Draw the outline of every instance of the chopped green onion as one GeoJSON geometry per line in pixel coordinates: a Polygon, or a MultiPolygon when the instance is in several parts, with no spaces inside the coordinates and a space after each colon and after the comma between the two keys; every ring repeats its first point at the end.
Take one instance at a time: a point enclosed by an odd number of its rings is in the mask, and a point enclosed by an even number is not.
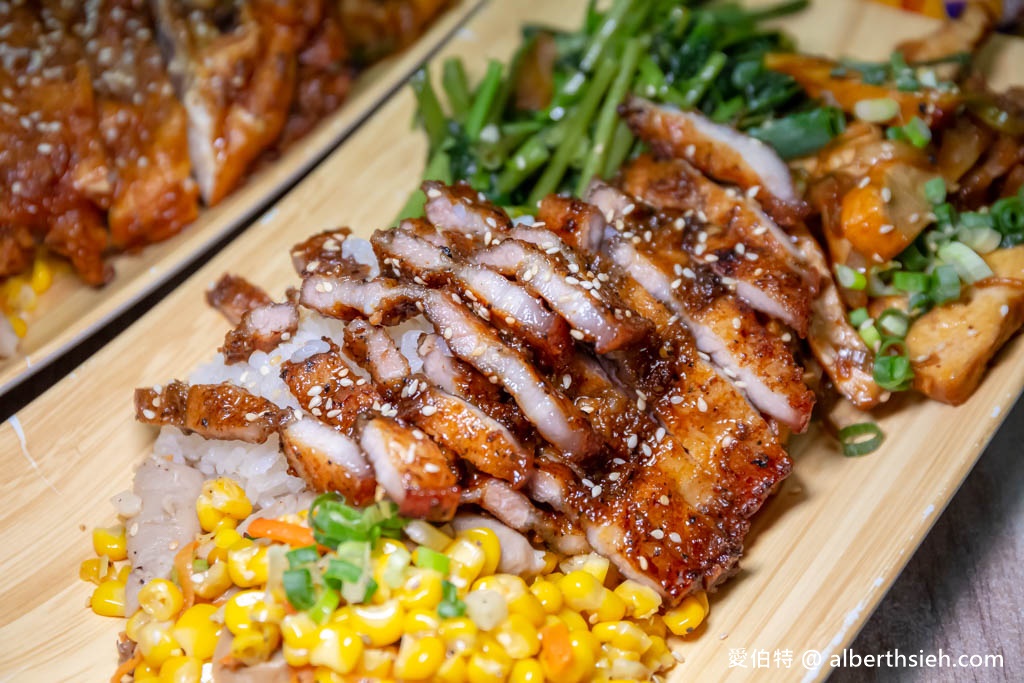
{"type": "Polygon", "coordinates": [[[878,347],[882,340],[881,335],[870,319],[858,328],[858,333],[862,339],[869,348],[874,349],[878,347]]]}
{"type": "Polygon", "coordinates": [[[457,586],[446,580],[442,582],[442,600],[438,606],[437,610],[438,614],[441,618],[449,618],[460,617],[464,615],[466,610],[466,605],[458,596],[457,586]]]}
{"type": "Polygon", "coordinates": [[[837,279],[840,285],[847,289],[860,291],[865,289],[867,284],[866,276],[860,272],[843,264],[836,263],[834,267],[837,279]]]}
{"type": "Polygon", "coordinates": [[[448,557],[442,553],[433,550],[424,546],[420,546],[416,551],[415,563],[417,567],[425,569],[431,569],[437,571],[443,575],[447,575],[449,570],[450,561],[448,557]]]}
{"type": "Polygon", "coordinates": [[[974,251],[962,242],[952,241],[939,247],[938,256],[948,264],[953,265],[962,280],[969,285],[992,275],[992,270],[984,260],[974,251]]]}
{"type": "Polygon", "coordinates": [[[332,549],[340,549],[342,544],[353,543],[361,550],[371,542],[382,537],[398,538],[406,521],[397,515],[397,507],[394,503],[383,501],[360,511],[345,505],[342,498],[336,494],[328,493],[317,496],[310,508],[309,519],[316,541],[320,544],[332,549]]]}
{"type": "Polygon", "coordinates": [[[920,272],[898,271],[893,274],[893,285],[897,290],[908,293],[916,293],[928,291],[931,279],[927,273],[920,272]]]}
{"type": "Polygon", "coordinates": [[[890,120],[896,117],[900,112],[899,104],[893,99],[889,97],[869,99],[860,100],[854,104],[854,115],[860,120],[872,123],[882,123],[890,120]]]}
{"type": "Polygon", "coordinates": [[[347,560],[341,559],[330,559],[327,568],[324,572],[324,578],[343,583],[351,583],[358,582],[363,575],[364,569],[356,564],[347,560]]]}
{"type": "Polygon", "coordinates": [[[286,596],[291,605],[299,610],[306,610],[312,607],[315,603],[312,578],[308,568],[285,570],[282,575],[282,582],[286,596]]]}
{"type": "MultiPolygon", "coordinates": [[[[1003,237],[998,231],[990,227],[962,227],[958,233],[958,239],[979,254],[986,254],[998,249],[1003,237]]],[[[962,213],[962,217],[968,215],[962,213]]],[[[983,214],[972,214],[975,215],[985,215],[983,214]]]]}
{"type": "Polygon", "coordinates": [[[937,305],[941,305],[945,303],[959,299],[961,292],[961,280],[954,266],[943,264],[936,267],[932,274],[932,280],[929,294],[932,301],[937,305]]]}
{"type": "Polygon", "coordinates": [[[945,202],[947,191],[946,184],[943,178],[937,177],[931,179],[924,184],[924,191],[926,199],[933,205],[937,206],[945,202]]]}
{"type": "Polygon", "coordinates": [[[862,325],[868,320],[870,316],[866,308],[862,307],[850,311],[849,316],[850,324],[856,327],[860,327],[862,325]]]}
{"type": "Polygon", "coordinates": [[[906,336],[910,325],[910,320],[908,315],[899,309],[888,308],[878,317],[877,324],[881,331],[888,335],[901,338],[906,336]]]}
{"type": "Polygon", "coordinates": [[[388,555],[382,575],[385,584],[391,588],[397,588],[404,582],[405,571],[409,566],[411,558],[411,554],[404,548],[396,548],[393,552],[388,555]]]}
{"type": "Polygon", "coordinates": [[[903,340],[890,338],[884,341],[875,357],[873,372],[875,382],[882,388],[889,391],[903,391],[909,387],[914,375],[910,360],[906,354],[906,348],[903,340]],[[887,351],[894,346],[899,346],[902,352],[897,355],[888,355],[887,351]]]}
{"type": "Polygon", "coordinates": [[[1024,189],[1017,196],[1002,198],[993,204],[990,211],[995,229],[1002,235],[1001,247],[1012,247],[1024,242],[1024,189]]]}
{"type": "Polygon", "coordinates": [[[872,421],[848,426],[840,430],[838,434],[843,455],[847,457],[855,457],[868,454],[876,450],[884,442],[884,434],[878,425],[872,421]]]}
{"type": "Polygon", "coordinates": [[[866,289],[868,294],[873,297],[886,296],[897,294],[895,287],[885,281],[883,277],[894,271],[899,265],[890,263],[881,265],[872,266],[868,269],[867,278],[867,285],[866,289]]]}
{"type": "Polygon", "coordinates": [[[308,564],[317,562],[320,558],[316,545],[294,549],[286,553],[285,556],[288,561],[290,569],[296,569],[308,564]]]}
{"type": "Polygon", "coordinates": [[[340,595],[337,591],[325,586],[320,592],[314,604],[309,608],[308,613],[311,618],[315,623],[320,624],[333,614],[340,603],[340,595]]]}
{"type": "Polygon", "coordinates": [[[893,138],[899,140],[905,140],[917,148],[924,148],[930,142],[932,137],[930,128],[923,120],[915,116],[906,125],[899,127],[893,127],[888,129],[887,134],[891,133],[893,138]]]}

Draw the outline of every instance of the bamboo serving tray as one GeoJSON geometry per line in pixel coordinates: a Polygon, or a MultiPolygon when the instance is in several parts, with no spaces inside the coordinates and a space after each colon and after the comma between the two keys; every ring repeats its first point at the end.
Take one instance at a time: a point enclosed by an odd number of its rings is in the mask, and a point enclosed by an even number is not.
{"type": "MultiPolygon", "coordinates": [[[[295,280],[287,248],[314,231],[345,224],[364,236],[390,223],[417,182],[425,153],[425,137],[408,129],[416,103],[405,88],[377,110],[371,118],[250,229],[90,360],[0,427],[0,527],[3,531],[0,571],[0,681],[106,681],[116,666],[114,641],[123,621],[94,616],[86,607],[91,585],[77,579],[78,563],[91,555],[89,528],[114,521],[110,497],[130,486],[133,467],[148,454],[156,432],[133,422],[132,388],[183,377],[220,345],[228,325],[204,303],[203,290],[225,271],[243,274],[278,296],[295,280]]],[[[844,459],[829,438],[815,428],[792,441],[795,471],[763,511],[749,537],[741,572],[713,596],[707,623],[685,643],[672,680],[820,680],[829,673],[828,656],[850,643],[974,464],[1024,387],[1024,342],[1019,336],[1001,353],[980,389],[966,405],[956,408],[910,398],[877,414],[888,439],[880,450],[864,458],[844,459]],[[792,650],[793,664],[763,669],[732,667],[731,650],[792,650]],[[805,668],[801,655],[812,648],[824,655],[822,665],[805,668]]],[[[806,50],[883,59],[898,38],[927,31],[930,21],[861,0],[820,0],[807,13],[785,24],[806,50]]],[[[513,3],[491,2],[451,38],[439,56],[460,55],[479,74],[487,57],[507,58],[519,38],[515,27],[527,20],[575,27],[585,1],[560,3],[530,0],[513,3]]],[[[1024,45],[1004,39],[987,58],[1000,86],[1023,78],[1024,45]]]]}
{"type": "Polygon", "coordinates": [[[85,285],[65,267],[57,273],[52,288],[40,297],[37,308],[29,314],[29,328],[15,356],[0,360],[0,395],[69,350],[187,267],[214,245],[253,218],[256,214],[318,162],[366,117],[466,20],[483,0],[456,0],[415,43],[401,53],[383,61],[361,74],[343,105],[283,155],[251,178],[217,206],[201,210],[198,218],[172,239],[150,246],[136,254],[122,254],[109,259],[116,272],[114,280],[105,287],[97,289],[85,285]]]}

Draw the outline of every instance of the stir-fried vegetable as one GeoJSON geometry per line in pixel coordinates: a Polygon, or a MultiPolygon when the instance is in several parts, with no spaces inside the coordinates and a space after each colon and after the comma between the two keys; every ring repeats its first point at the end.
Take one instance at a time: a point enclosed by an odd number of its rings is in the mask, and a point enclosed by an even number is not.
{"type": "MultiPolygon", "coordinates": [[[[542,196],[555,191],[582,194],[592,178],[612,176],[640,146],[616,112],[628,92],[684,108],[699,108],[716,121],[730,123],[771,145],[786,159],[815,152],[843,129],[841,112],[814,103],[791,77],[764,68],[764,54],[791,48],[786,37],[761,25],[765,20],[803,9],[807,0],[786,2],[773,8],[749,10],[733,5],[697,6],[665,0],[617,0],[603,13],[591,5],[578,32],[564,32],[536,26],[525,27],[521,44],[508,66],[492,61],[477,87],[470,86],[461,62],[449,59],[442,67],[443,104],[425,70],[412,79],[418,102],[418,120],[431,142],[425,179],[464,179],[492,200],[507,206],[533,206],[542,196]]],[[[423,193],[416,192],[402,212],[403,217],[416,215],[423,205],[423,193]]]]}
{"type": "MultiPolygon", "coordinates": [[[[676,663],[665,640],[691,633],[705,618],[710,606],[701,592],[662,612],[662,597],[649,586],[614,575],[607,559],[594,554],[559,559],[548,552],[541,574],[530,581],[500,570],[503,549],[495,531],[485,527],[466,529],[453,536],[430,524],[398,518],[392,503],[379,503],[359,511],[330,495],[318,497],[308,513],[251,521],[245,538],[235,530],[240,511],[251,508],[240,486],[224,478],[207,482],[204,489],[214,493],[196,504],[206,534],[180,551],[193,568],[168,578],[153,578],[139,591],[139,609],[127,619],[124,632],[135,651],[115,673],[114,681],[131,674],[139,683],[169,680],[198,683],[216,669],[279,664],[310,670],[316,680],[338,680],[348,675],[377,680],[561,680],[648,680],[676,663]],[[194,603],[183,587],[195,588],[194,603]],[[222,510],[213,515],[211,503],[222,510]]],[[[91,605],[99,615],[124,616],[128,566],[113,567],[114,559],[125,560],[125,529],[118,527],[94,532],[94,548],[99,557],[83,562],[82,577],[96,584],[91,605]]]]}

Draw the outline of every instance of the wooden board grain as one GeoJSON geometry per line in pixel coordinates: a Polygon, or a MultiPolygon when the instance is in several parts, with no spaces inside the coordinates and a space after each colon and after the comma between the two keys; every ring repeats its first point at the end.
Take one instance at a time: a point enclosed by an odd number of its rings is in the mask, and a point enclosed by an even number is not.
{"type": "Polygon", "coordinates": [[[273,199],[317,163],[393,91],[481,4],[482,0],[458,0],[407,50],[374,66],[361,75],[343,106],[275,161],[255,175],[217,206],[202,210],[197,220],[172,239],[149,247],[136,254],[122,254],[109,259],[117,274],[111,283],[100,289],[85,286],[66,268],[59,271],[52,288],[41,297],[35,310],[27,314],[29,327],[16,355],[0,361],[0,395],[5,392],[97,330],[188,266],[219,241],[250,220],[273,199]]]}
{"type": "MultiPolygon", "coordinates": [[[[415,101],[405,90],[395,96],[261,220],[112,343],[0,428],[1,526],[4,532],[0,563],[0,681],[104,680],[114,666],[113,640],[120,623],[94,616],[84,608],[90,586],[76,579],[77,564],[90,554],[88,527],[112,521],[109,497],[129,486],[133,466],[147,454],[155,432],[132,422],[132,388],[184,375],[221,343],[227,325],[203,303],[203,289],[224,271],[242,273],[278,294],[295,281],[286,249],[307,234],[328,227],[347,224],[363,236],[390,222],[418,178],[425,149],[424,139],[408,129],[415,101]]],[[[1006,348],[976,395],[959,409],[912,399],[887,408],[878,417],[889,438],[881,450],[866,458],[844,459],[830,440],[815,430],[794,440],[795,472],[756,523],[740,573],[713,597],[709,621],[681,648],[684,658],[672,680],[819,680],[827,674],[828,664],[805,669],[799,656],[806,650],[833,653],[849,643],[958,487],[1024,386],[1024,343],[1018,338],[1006,348]],[[760,669],[731,667],[730,650],[791,650],[795,655],[791,665],[760,669]]],[[[820,0],[808,16],[789,24],[800,40],[819,51],[874,57],[884,53],[895,38],[928,25],[923,20],[858,0],[820,0]]],[[[460,54],[478,74],[488,56],[507,58],[519,37],[514,27],[525,19],[573,26],[585,2],[555,3],[533,0],[487,5],[438,55],[460,54]]],[[[1014,43],[1005,65],[1024,63],[1024,49],[1014,43]]]]}

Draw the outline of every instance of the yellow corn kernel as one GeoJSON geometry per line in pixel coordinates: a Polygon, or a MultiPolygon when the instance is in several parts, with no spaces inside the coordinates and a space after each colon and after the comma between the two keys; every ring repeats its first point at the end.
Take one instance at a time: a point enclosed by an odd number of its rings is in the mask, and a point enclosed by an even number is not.
{"type": "Polygon", "coordinates": [[[139,591],[138,598],[140,607],[156,619],[162,621],[172,620],[177,617],[183,605],[183,595],[177,585],[165,579],[155,578],[146,583],[139,591]]]}
{"type": "Polygon", "coordinates": [[[380,647],[395,643],[401,638],[405,612],[400,603],[396,599],[381,605],[352,605],[352,626],[355,631],[367,637],[371,646],[380,647]]]}
{"type": "Polygon", "coordinates": [[[289,666],[297,668],[310,665],[310,652],[308,649],[292,647],[286,643],[282,645],[282,655],[289,666]]]}
{"type": "Polygon", "coordinates": [[[656,636],[664,638],[668,635],[668,630],[660,614],[655,614],[645,619],[638,619],[634,618],[632,621],[646,633],[651,636],[656,636]]]}
{"type": "Polygon", "coordinates": [[[158,683],[159,677],[159,667],[154,667],[143,660],[136,667],[133,673],[133,683],[158,683]]]}
{"type": "Polygon", "coordinates": [[[484,550],[472,541],[464,537],[460,537],[451,542],[443,553],[450,559],[449,579],[459,590],[466,590],[480,576],[487,560],[484,550]]]}
{"type": "Polygon", "coordinates": [[[607,643],[616,648],[642,654],[650,647],[651,643],[650,637],[634,624],[627,621],[602,622],[594,626],[592,633],[599,642],[607,643]]]}
{"type": "Polygon", "coordinates": [[[663,617],[664,622],[670,631],[676,635],[685,635],[697,628],[704,619],[707,613],[703,602],[694,594],[684,599],[679,606],[666,612],[663,617]]]}
{"type": "Polygon", "coordinates": [[[318,667],[314,669],[313,682],[316,683],[346,683],[347,677],[338,674],[326,667],[318,667]]]}
{"type": "Polygon", "coordinates": [[[440,620],[435,612],[431,610],[421,609],[414,609],[406,612],[404,619],[403,630],[405,635],[414,635],[433,634],[437,632],[440,625],[440,620]]]}
{"type": "Polygon", "coordinates": [[[266,546],[253,544],[240,546],[237,544],[228,550],[227,557],[228,572],[232,581],[240,587],[247,588],[265,584],[267,580],[269,571],[268,552],[266,546]]]}
{"type": "Polygon", "coordinates": [[[281,625],[282,637],[285,644],[290,647],[300,649],[312,649],[319,641],[319,627],[306,612],[286,615],[282,620],[281,625]]]}
{"type": "Polygon", "coordinates": [[[177,620],[172,631],[172,635],[182,648],[186,655],[202,660],[208,660],[212,658],[221,630],[221,625],[213,620],[213,615],[219,610],[217,606],[210,604],[196,604],[185,610],[177,620]]]}
{"type": "Polygon", "coordinates": [[[675,664],[675,660],[670,651],[663,637],[655,636],[650,636],[651,644],[649,648],[643,655],[641,661],[646,667],[655,671],[659,671],[669,668],[675,664]]]}
{"type": "Polygon", "coordinates": [[[216,531],[214,538],[214,543],[215,547],[226,551],[242,541],[251,543],[240,534],[234,527],[223,526],[216,531]]]}
{"type": "Polygon", "coordinates": [[[106,556],[102,556],[88,559],[82,562],[79,569],[79,576],[82,580],[91,582],[97,585],[103,581],[117,578],[117,572],[114,566],[106,556]]]}
{"type": "Polygon", "coordinates": [[[24,338],[27,333],[27,323],[23,317],[15,314],[8,314],[6,317],[13,331],[18,338],[24,338]]]}
{"type": "Polygon", "coordinates": [[[201,572],[194,572],[191,577],[196,595],[205,600],[213,601],[221,596],[232,586],[232,582],[226,559],[215,562],[201,572]]]}
{"type": "Polygon", "coordinates": [[[646,618],[657,612],[662,603],[662,598],[653,588],[633,580],[625,580],[614,589],[615,594],[622,598],[626,605],[628,615],[640,619],[646,618]]]}
{"type": "Polygon", "coordinates": [[[544,578],[537,578],[530,587],[531,593],[536,597],[547,614],[554,614],[560,611],[563,605],[563,597],[557,586],[544,578]]]}
{"type": "Polygon", "coordinates": [[[485,557],[485,561],[481,571],[481,575],[489,575],[495,572],[500,562],[501,556],[501,548],[499,539],[493,530],[484,527],[468,529],[459,533],[457,537],[462,537],[471,541],[483,550],[485,557]]]}
{"type": "Polygon", "coordinates": [[[30,286],[36,294],[41,294],[45,292],[52,286],[53,276],[53,270],[51,265],[45,257],[37,257],[34,262],[32,272],[30,278],[30,286]]]}
{"type": "Polygon", "coordinates": [[[258,590],[243,590],[233,595],[224,605],[224,622],[231,632],[236,635],[254,627],[253,612],[257,605],[265,600],[265,592],[258,590]]]}
{"type": "Polygon", "coordinates": [[[512,668],[509,678],[509,683],[544,683],[545,677],[543,670],[539,662],[535,659],[523,659],[515,663],[512,668]]]}
{"type": "Polygon", "coordinates": [[[506,654],[502,652],[500,646],[491,646],[471,655],[467,664],[467,680],[471,683],[503,683],[507,678],[512,668],[512,661],[506,654]]]}
{"type": "Polygon", "coordinates": [[[413,569],[404,583],[396,592],[396,596],[405,609],[418,609],[433,610],[439,605],[443,597],[443,578],[438,571],[427,569],[413,569]]]}
{"type": "Polygon", "coordinates": [[[139,631],[139,638],[137,642],[145,661],[153,667],[161,667],[170,657],[183,654],[182,649],[171,633],[173,626],[172,622],[164,622],[152,621],[142,626],[139,631]]]}
{"type": "Polygon", "coordinates": [[[99,527],[93,530],[92,539],[93,545],[96,555],[106,555],[110,560],[115,561],[125,560],[127,556],[126,533],[123,524],[108,528],[99,527]]]}
{"type": "Polygon", "coordinates": [[[281,642],[280,628],[276,624],[268,623],[254,623],[253,627],[247,629],[235,635],[231,644],[231,654],[245,665],[251,666],[268,660],[277,649],[281,642]]]}
{"type": "Polygon", "coordinates": [[[574,571],[584,571],[590,574],[595,578],[603,585],[607,577],[610,565],[609,559],[593,553],[588,554],[573,556],[562,561],[559,566],[562,571],[566,574],[570,574],[574,571]]]}
{"type": "Polygon", "coordinates": [[[202,674],[202,661],[194,657],[179,655],[168,658],[160,668],[159,683],[200,683],[202,674]]]}
{"type": "Polygon", "coordinates": [[[525,616],[518,614],[511,614],[494,633],[494,638],[504,649],[507,654],[514,659],[523,659],[536,655],[540,646],[540,638],[537,630],[531,621],[525,616]]]}
{"type": "Polygon", "coordinates": [[[445,643],[447,649],[457,654],[471,649],[477,645],[479,630],[473,621],[466,617],[443,619],[438,629],[438,633],[445,643]]]}
{"type": "Polygon", "coordinates": [[[602,584],[590,573],[581,570],[577,570],[569,573],[559,580],[557,584],[566,605],[575,611],[595,611],[600,608],[605,590],[602,584]]]}
{"type": "Polygon", "coordinates": [[[634,652],[606,645],[602,649],[600,661],[597,666],[599,670],[611,680],[649,680],[650,670],[642,664],[640,655],[634,652]]]}
{"type": "Polygon", "coordinates": [[[528,591],[508,600],[508,607],[510,614],[515,614],[523,616],[536,628],[542,627],[548,615],[540,601],[532,592],[528,591]]]}
{"type": "Polygon", "coordinates": [[[438,637],[430,635],[416,638],[404,637],[394,664],[393,674],[396,678],[406,680],[426,680],[434,677],[445,658],[445,647],[443,641],[438,637]]]}
{"type": "Polygon", "coordinates": [[[90,599],[90,606],[95,613],[102,616],[119,617],[125,617],[125,583],[115,580],[104,580],[94,590],[90,599]]]}
{"type": "MultiPolygon", "coordinates": [[[[596,653],[588,633],[576,631],[571,631],[569,636],[570,650],[572,654],[571,664],[558,673],[545,671],[545,675],[559,683],[577,683],[590,680],[595,667],[596,653]]],[[[541,659],[542,666],[546,660],[541,659]]]]}
{"type": "Polygon", "coordinates": [[[564,622],[570,631],[588,631],[589,627],[582,615],[568,608],[565,608],[556,615],[564,622]]]}
{"type": "Polygon", "coordinates": [[[396,552],[407,551],[405,544],[398,540],[384,537],[382,537],[375,542],[373,552],[385,556],[390,555],[396,552]]]}
{"type": "Polygon", "coordinates": [[[439,668],[435,676],[435,680],[441,683],[466,683],[468,678],[467,669],[467,659],[462,656],[451,656],[446,658],[439,668]]]}
{"type": "Polygon", "coordinates": [[[602,588],[600,604],[598,608],[591,616],[591,623],[614,621],[618,621],[624,618],[626,611],[626,604],[621,597],[606,588],[602,588]]]}
{"type": "Polygon", "coordinates": [[[396,656],[396,650],[393,648],[373,649],[365,649],[363,657],[355,673],[362,679],[368,678],[377,679],[386,679],[391,675],[392,663],[396,656]]]}
{"type": "Polygon", "coordinates": [[[550,574],[556,570],[559,560],[559,556],[555,553],[549,551],[545,551],[544,556],[544,567],[540,574],[545,576],[550,574]]]}
{"type": "Polygon", "coordinates": [[[126,620],[125,629],[125,633],[130,640],[138,642],[140,635],[141,628],[153,620],[152,616],[145,612],[144,610],[138,609],[133,615],[126,620]]]}
{"type": "Polygon", "coordinates": [[[329,622],[351,628],[354,628],[354,618],[351,606],[346,605],[335,610],[335,612],[329,617],[329,622]]]}
{"type": "Polygon", "coordinates": [[[364,647],[363,642],[359,635],[353,630],[341,625],[329,623],[322,626],[317,633],[317,643],[310,649],[309,658],[310,663],[316,666],[323,666],[341,674],[346,674],[352,671],[363,656],[364,647]]]}
{"type": "Polygon", "coordinates": [[[214,531],[223,517],[230,517],[240,521],[249,516],[252,511],[252,506],[243,489],[237,482],[228,478],[223,477],[204,482],[202,490],[196,504],[197,512],[201,526],[207,532],[214,531]]]}

